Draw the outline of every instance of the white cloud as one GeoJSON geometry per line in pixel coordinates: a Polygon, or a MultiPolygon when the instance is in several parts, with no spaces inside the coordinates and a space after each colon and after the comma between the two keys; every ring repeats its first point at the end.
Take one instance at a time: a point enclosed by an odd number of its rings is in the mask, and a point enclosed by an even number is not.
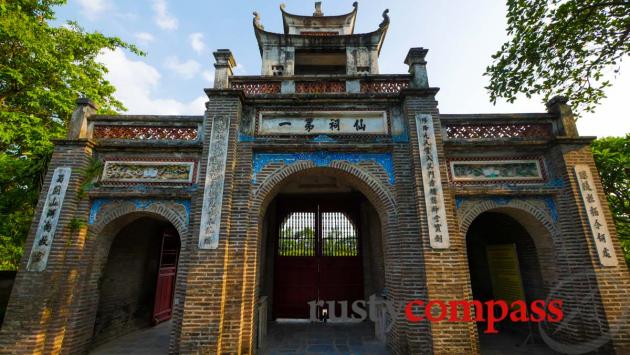
{"type": "Polygon", "coordinates": [[[202,76],[210,83],[213,84],[214,82],[215,74],[214,70],[206,70],[202,72],[202,76]]]}
{"type": "Polygon", "coordinates": [[[201,33],[193,33],[189,35],[189,38],[190,44],[193,50],[198,54],[200,54],[205,51],[207,47],[203,41],[203,34],[201,33]]]}
{"type": "Polygon", "coordinates": [[[173,56],[166,58],[164,66],[171,70],[186,80],[191,78],[200,71],[201,67],[200,63],[196,61],[191,59],[186,61],[180,61],[178,57],[173,56]]]}
{"type": "Polygon", "coordinates": [[[154,36],[150,33],[146,32],[137,32],[139,33],[135,33],[134,35],[138,42],[145,45],[155,40],[154,36]]]}
{"type": "Polygon", "coordinates": [[[114,5],[107,0],[76,0],[83,14],[90,19],[95,19],[105,12],[112,9],[114,5]]]}
{"type": "Polygon", "coordinates": [[[161,28],[167,30],[174,30],[178,28],[178,20],[174,17],[168,12],[167,7],[166,0],[153,0],[153,9],[155,13],[154,19],[157,25],[161,28]]]}
{"type": "Polygon", "coordinates": [[[233,68],[233,74],[237,76],[240,75],[246,75],[246,68],[242,65],[243,64],[237,63],[236,67],[233,68]]]}
{"type": "Polygon", "coordinates": [[[114,51],[106,50],[101,53],[98,58],[109,70],[105,77],[117,88],[114,96],[126,106],[129,114],[161,114],[168,115],[191,114],[202,115],[205,109],[204,105],[207,100],[206,96],[200,96],[189,102],[182,102],[174,99],[153,97],[154,93],[160,83],[161,75],[156,68],[142,61],[129,58],[122,50],[118,49],[114,51]]]}

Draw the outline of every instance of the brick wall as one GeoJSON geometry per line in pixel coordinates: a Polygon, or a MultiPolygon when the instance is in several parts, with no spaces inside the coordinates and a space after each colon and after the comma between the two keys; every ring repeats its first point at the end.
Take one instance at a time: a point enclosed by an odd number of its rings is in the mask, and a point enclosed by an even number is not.
{"type": "Polygon", "coordinates": [[[630,286],[630,277],[625,263],[612,218],[589,146],[583,141],[567,139],[560,141],[559,145],[552,150],[552,154],[562,163],[556,166],[566,183],[565,192],[559,196],[560,223],[562,230],[562,247],[565,254],[558,260],[563,267],[563,273],[582,273],[587,275],[582,279],[576,280],[571,285],[572,296],[570,299],[581,300],[583,295],[593,295],[592,302],[580,302],[575,306],[583,321],[580,337],[600,339],[603,333],[612,332],[612,345],[617,353],[626,353],[630,351],[630,302],[627,296],[627,291],[630,286]],[[589,166],[595,181],[595,186],[602,205],[604,217],[608,225],[618,261],[618,265],[614,267],[604,267],[600,265],[588,221],[586,212],[580,196],[573,167],[577,164],[585,164],[589,166]]]}
{"type": "MultiPolygon", "coordinates": [[[[426,299],[455,300],[472,299],[466,253],[465,236],[460,232],[455,214],[454,194],[448,186],[444,186],[444,202],[446,209],[448,228],[450,236],[450,248],[443,250],[430,249],[428,237],[428,229],[420,164],[419,150],[415,119],[417,113],[432,114],[440,165],[440,174],[444,185],[447,180],[447,172],[441,125],[437,108],[437,103],[432,96],[420,91],[406,97],[404,103],[405,117],[409,127],[409,148],[405,155],[413,157],[411,162],[405,166],[413,166],[412,175],[414,189],[405,196],[411,196],[410,201],[418,212],[417,220],[421,221],[421,225],[410,233],[415,234],[417,240],[422,240],[421,248],[421,254],[415,258],[419,264],[415,267],[425,271],[426,277],[426,299]]],[[[477,331],[473,323],[450,323],[440,322],[431,325],[431,342],[434,353],[444,354],[455,353],[478,353],[478,342],[477,331]]],[[[413,350],[422,351],[419,346],[413,350]]],[[[417,284],[416,289],[421,287],[417,284]]]]}
{"type": "MultiPolygon", "coordinates": [[[[201,189],[192,197],[190,225],[191,229],[191,248],[186,251],[185,275],[186,292],[183,301],[181,330],[174,330],[180,334],[179,343],[175,348],[182,353],[203,352],[212,353],[221,351],[230,352],[238,352],[240,327],[240,301],[239,290],[241,290],[243,249],[239,246],[244,236],[233,231],[231,221],[232,196],[235,191],[235,160],[237,156],[236,144],[241,105],[238,93],[233,94],[217,92],[216,94],[209,93],[210,98],[208,102],[203,134],[204,142],[202,156],[207,158],[213,118],[218,115],[227,115],[231,117],[230,124],[227,163],[225,176],[220,238],[218,249],[201,250],[197,247],[203,200],[203,193],[201,189]],[[232,300],[233,295],[238,298],[232,300]]],[[[203,187],[208,162],[203,158],[200,163],[200,175],[199,184],[203,187]]]]}

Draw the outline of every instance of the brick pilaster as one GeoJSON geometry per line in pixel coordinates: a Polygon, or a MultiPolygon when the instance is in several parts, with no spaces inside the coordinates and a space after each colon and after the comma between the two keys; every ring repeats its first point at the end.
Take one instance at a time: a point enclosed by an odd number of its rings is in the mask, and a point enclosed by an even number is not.
{"type": "MultiPolygon", "coordinates": [[[[200,249],[196,246],[192,246],[186,272],[186,295],[184,301],[179,348],[181,353],[202,353],[235,352],[239,337],[240,305],[236,308],[234,300],[228,299],[234,288],[240,288],[240,276],[238,259],[242,257],[238,240],[234,240],[231,228],[231,209],[234,191],[235,162],[239,120],[241,113],[241,92],[227,90],[207,90],[209,100],[205,116],[203,137],[204,141],[200,170],[200,185],[204,186],[207,167],[207,160],[214,116],[229,115],[230,119],[229,135],[221,217],[221,225],[218,249],[200,249]]],[[[198,241],[203,201],[203,188],[192,198],[190,227],[194,244],[198,241]]]]}
{"type": "Polygon", "coordinates": [[[43,353],[52,354],[61,352],[61,348],[73,335],[68,326],[73,310],[75,292],[82,279],[81,257],[86,236],[86,228],[71,228],[71,221],[87,221],[88,205],[79,192],[84,178],[84,172],[90,161],[94,144],[91,140],[72,140],[56,141],[54,151],[41,192],[35,215],[25,246],[25,252],[18,271],[0,337],[2,352],[19,354],[34,353],[43,353]],[[36,232],[54,171],[58,167],[71,167],[72,171],[45,270],[40,272],[26,270],[31,248],[35,242],[36,232]]]}
{"type": "MultiPolygon", "coordinates": [[[[465,235],[458,229],[458,221],[455,214],[455,196],[448,186],[447,164],[441,133],[439,114],[434,96],[437,90],[433,89],[407,90],[404,105],[405,116],[409,126],[409,153],[412,158],[415,183],[415,202],[421,224],[418,237],[422,240],[426,280],[427,295],[429,300],[472,300],[472,295],[468,270],[466,242],[465,235]],[[435,136],[435,143],[437,147],[448,229],[450,237],[450,248],[438,250],[430,247],[428,233],[428,225],[420,160],[420,149],[417,134],[415,116],[419,113],[432,114],[435,136]]],[[[479,353],[477,330],[474,323],[466,323],[438,322],[431,324],[431,334],[433,351],[437,354],[468,353],[479,353]]]]}

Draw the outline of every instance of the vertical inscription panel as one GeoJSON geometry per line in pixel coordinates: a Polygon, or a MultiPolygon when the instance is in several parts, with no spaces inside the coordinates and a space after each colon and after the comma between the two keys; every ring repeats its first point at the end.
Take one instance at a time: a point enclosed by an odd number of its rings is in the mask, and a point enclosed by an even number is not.
{"type": "Polygon", "coordinates": [[[71,167],[57,167],[54,171],[48,192],[44,204],[27,266],[27,270],[32,271],[43,271],[46,267],[48,258],[54,237],[70,177],[71,171],[71,167]]]}
{"type": "Polygon", "coordinates": [[[591,231],[598,254],[600,263],[604,266],[617,266],[618,264],[608,227],[597,192],[596,192],[593,178],[590,169],[587,165],[579,164],[574,167],[575,172],[579,187],[581,196],[588,218],[591,231]]]}
{"type": "Polygon", "coordinates": [[[218,247],[220,228],[221,214],[224,185],[228,143],[230,120],[229,116],[214,116],[209,146],[207,166],[205,177],[204,190],[199,240],[199,249],[215,249],[218,247]]]}
{"type": "Polygon", "coordinates": [[[440,172],[432,116],[428,114],[417,114],[415,118],[418,136],[423,184],[430,242],[430,246],[435,249],[446,249],[450,246],[449,238],[440,172]]]}

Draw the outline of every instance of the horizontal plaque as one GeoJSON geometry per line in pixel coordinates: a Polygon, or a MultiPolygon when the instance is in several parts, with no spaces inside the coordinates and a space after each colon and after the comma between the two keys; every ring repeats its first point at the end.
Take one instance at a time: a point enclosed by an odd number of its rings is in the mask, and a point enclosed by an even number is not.
{"type": "Polygon", "coordinates": [[[107,182],[157,182],[180,183],[191,183],[193,180],[194,166],[195,162],[172,162],[138,161],[106,161],[102,175],[102,181],[107,182]]]}
{"type": "Polygon", "coordinates": [[[387,117],[387,113],[383,111],[313,111],[309,112],[260,112],[258,118],[258,134],[263,135],[311,135],[324,134],[328,135],[367,134],[383,135],[388,133],[387,117]]]}
{"type": "Polygon", "coordinates": [[[534,159],[529,160],[500,160],[478,161],[450,161],[451,174],[453,181],[484,181],[507,180],[527,181],[532,180],[543,180],[543,176],[539,160],[534,159]]]}

